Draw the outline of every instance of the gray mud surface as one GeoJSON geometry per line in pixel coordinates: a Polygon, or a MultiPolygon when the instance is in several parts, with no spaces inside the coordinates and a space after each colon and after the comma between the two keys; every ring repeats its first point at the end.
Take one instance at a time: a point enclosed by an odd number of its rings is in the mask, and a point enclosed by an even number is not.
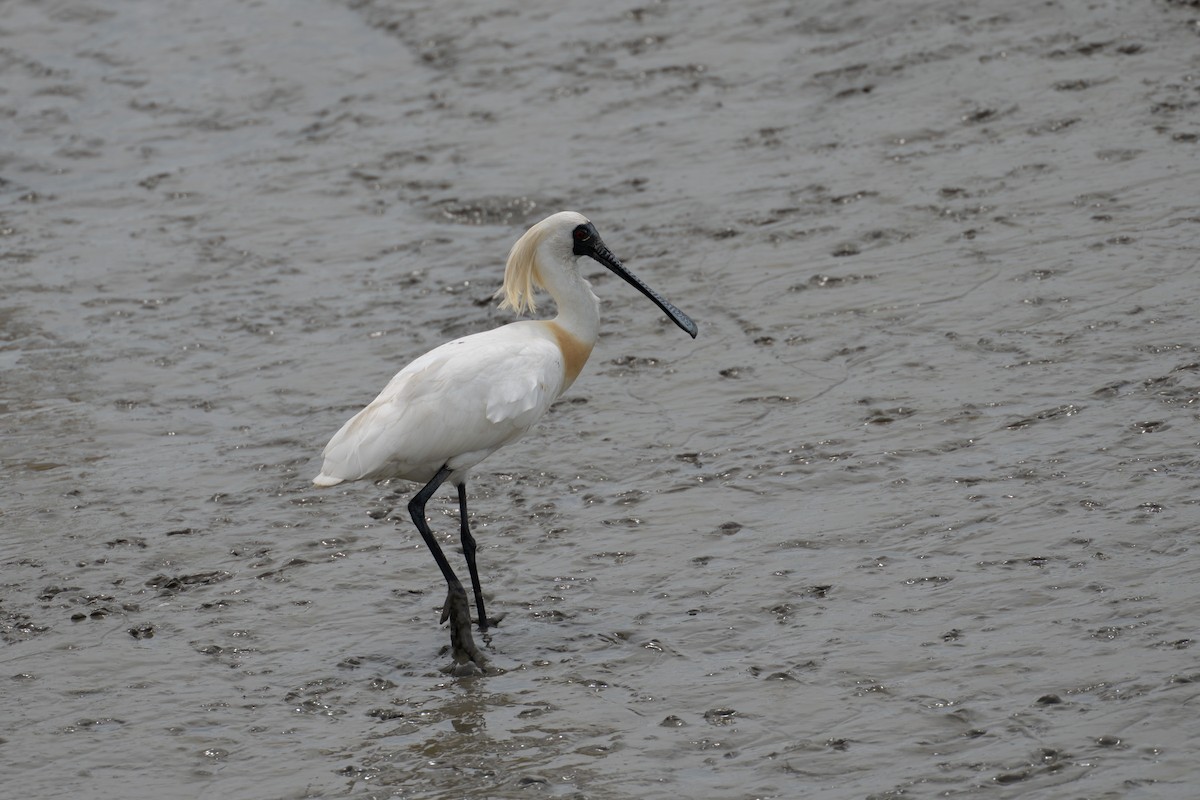
{"type": "MultiPolygon", "coordinates": [[[[1193,798],[1200,759],[1199,591],[1200,409],[1200,8],[1194,0],[737,3],[495,4],[482,2],[16,0],[0,5],[0,754],[4,796],[16,798],[1029,798],[1193,798]],[[411,485],[312,488],[325,441],[407,361],[444,340],[511,321],[493,302],[508,248],[528,223],[566,207],[586,213],[626,264],[701,324],[695,343],[597,264],[592,282],[605,303],[603,337],[578,383],[532,435],[479,465],[470,493],[489,608],[508,617],[485,641],[496,675],[447,678],[441,577],[404,512],[411,485]]],[[[429,511],[457,564],[454,494],[444,490],[429,511]]]]}

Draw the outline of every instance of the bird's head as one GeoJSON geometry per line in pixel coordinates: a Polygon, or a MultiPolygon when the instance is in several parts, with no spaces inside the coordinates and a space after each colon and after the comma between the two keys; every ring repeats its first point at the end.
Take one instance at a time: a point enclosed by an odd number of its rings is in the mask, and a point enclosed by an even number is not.
{"type": "Polygon", "coordinates": [[[582,257],[588,257],[603,265],[632,285],[662,309],[672,321],[694,338],[698,334],[695,322],[629,271],[604,243],[594,225],[584,215],[571,211],[563,211],[552,215],[535,224],[514,244],[507,261],[504,285],[496,295],[503,297],[501,308],[511,308],[519,313],[535,310],[534,287],[546,287],[541,275],[543,269],[566,268],[582,257]]]}

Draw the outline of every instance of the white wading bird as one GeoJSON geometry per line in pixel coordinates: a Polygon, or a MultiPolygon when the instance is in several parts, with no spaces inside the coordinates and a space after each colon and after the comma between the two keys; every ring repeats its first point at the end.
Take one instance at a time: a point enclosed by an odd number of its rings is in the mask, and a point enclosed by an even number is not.
{"type": "Polygon", "coordinates": [[[558,305],[555,319],[519,321],[443,344],[404,367],[372,402],[342,426],[323,451],[323,467],[313,483],[323,487],[361,479],[377,480],[399,478],[424,484],[408,504],[410,515],[446,579],[449,590],[441,621],[450,620],[452,654],[456,665],[484,667],[486,660],[472,639],[469,603],[463,585],[455,575],[426,521],[424,506],[446,480],[457,487],[461,523],[460,536],[473,587],[480,631],[489,627],[476,565],[476,544],[467,524],[466,485],[469,470],[495,451],[525,434],[579,375],[597,339],[600,324],[599,301],[580,272],[579,260],[588,256],[613,271],[659,306],[672,321],[694,338],[698,328],[690,318],[628,271],[604,244],[593,225],[579,213],[564,211],[550,216],[530,228],[509,251],[500,306],[520,312],[535,310],[534,287],[546,289],[558,305]]]}

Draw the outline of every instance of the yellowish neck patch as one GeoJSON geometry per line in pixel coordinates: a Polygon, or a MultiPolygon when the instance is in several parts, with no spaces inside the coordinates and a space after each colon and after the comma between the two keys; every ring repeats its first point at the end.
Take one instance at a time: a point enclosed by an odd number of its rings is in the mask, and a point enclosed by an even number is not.
{"type": "Polygon", "coordinates": [[[555,321],[546,321],[546,325],[553,334],[558,345],[563,354],[564,366],[564,392],[576,379],[590,355],[594,344],[581,341],[555,321]]]}

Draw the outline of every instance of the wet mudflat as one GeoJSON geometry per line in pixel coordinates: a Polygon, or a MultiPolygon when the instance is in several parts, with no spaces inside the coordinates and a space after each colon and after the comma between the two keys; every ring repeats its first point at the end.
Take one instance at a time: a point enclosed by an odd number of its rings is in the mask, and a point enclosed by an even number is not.
{"type": "MultiPolygon", "coordinates": [[[[488,3],[65,2],[0,6],[0,527],[0,762],[12,797],[722,797],[1192,797],[1200,748],[1198,634],[1200,292],[1200,10],[1195,3],[653,3],[498,10],[488,3]],[[480,465],[470,493],[489,608],[508,615],[486,641],[496,675],[446,678],[441,577],[405,516],[411,485],[312,488],[323,443],[405,363],[443,340],[510,321],[493,300],[508,247],[529,223],[564,207],[585,212],[628,266],[701,323],[695,343],[597,264],[593,284],[605,303],[603,336],[578,383],[532,435],[480,465]]],[[[446,491],[431,505],[433,525],[454,549],[454,498],[446,491]]]]}

